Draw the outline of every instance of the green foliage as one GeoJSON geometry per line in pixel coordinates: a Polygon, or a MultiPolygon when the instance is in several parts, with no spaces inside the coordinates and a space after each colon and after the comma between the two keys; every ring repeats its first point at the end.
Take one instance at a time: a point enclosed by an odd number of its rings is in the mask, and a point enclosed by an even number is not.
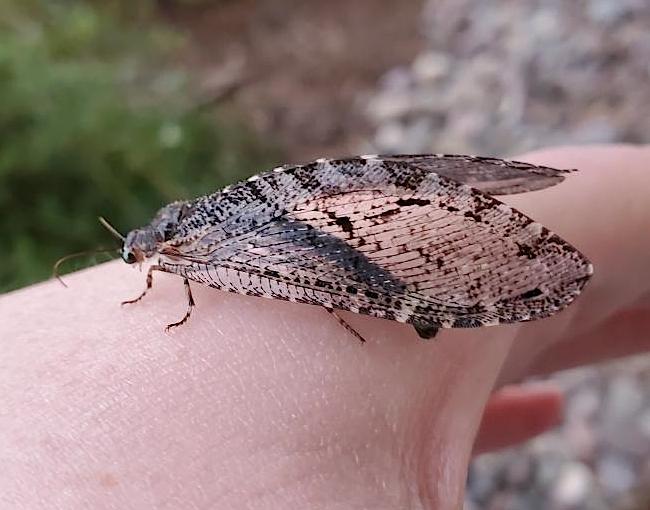
{"type": "Polygon", "coordinates": [[[0,203],[0,291],[15,288],[50,276],[53,261],[62,255],[102,245],[111,246],[114,241],[96,220],[101,214],[123,231],[145,224],[160,206],[174,200],[206,193],[266,166],[274,154],[252,138],[243,127],[225,114],[198,112],[192,105],[193,95],[184,73],[166,64],[181,43],[177,35],[154,25],[120,21],[106,10],[76,1],[32,0],[0,0],[0,203]]]}

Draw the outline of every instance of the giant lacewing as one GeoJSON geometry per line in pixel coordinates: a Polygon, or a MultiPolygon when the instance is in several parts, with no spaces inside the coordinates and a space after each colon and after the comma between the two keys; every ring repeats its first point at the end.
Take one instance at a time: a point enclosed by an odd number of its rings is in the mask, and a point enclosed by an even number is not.
{"type": "Polygon", "coordinates": [[[281,166],[206,196],[169,204],[159,211],[149,225],[133,230],[122,238],[122,259],[129,264],[153,259],[147,275],[147,287],[140,297],[124,303],[138,302],[151,287],[154,270],[175,274],[184,279],[189,304],[185,317],[167,327],[179,326],[188,319],[194,305],[189,281],[226,291],[319,306],[332,313],[346,328],[363,340],[335,311],[340,310],[411,324],[422,338],[432,338],[440,328],[469,328],[541,319],[561,311],[576,298],[594,270],[581,252],[534,220],[498,200],[495,196],[539,190],[561,183],[570,171],[493,158],[452,155],[374,155],[340,159],[320,159],[304,165],[281,166]]]}

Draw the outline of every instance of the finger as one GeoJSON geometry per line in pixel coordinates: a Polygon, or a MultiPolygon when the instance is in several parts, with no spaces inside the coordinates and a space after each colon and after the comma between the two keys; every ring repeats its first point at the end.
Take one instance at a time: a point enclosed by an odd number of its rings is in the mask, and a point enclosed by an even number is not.
{"type": "Polygon", "coordinates": [[[650,308],[641,309],[625,309],[618,313],[613,314],[591,330],[577,335],[568,337],[554,344],[538,355],[530,369],[531,375],[541,375],[556,371],[583,365],[587,363],[594,363],[646,352],[650,349],[650,308]]]}
{"type": "Polygon", "coordinates": [[[563,403],[563,397],[560,390],[548,385],[507,386],[493,394],[486,406],[474,447],[474,455],[518,444],[544,432],[555,426],[560,422],[563,403]]]}

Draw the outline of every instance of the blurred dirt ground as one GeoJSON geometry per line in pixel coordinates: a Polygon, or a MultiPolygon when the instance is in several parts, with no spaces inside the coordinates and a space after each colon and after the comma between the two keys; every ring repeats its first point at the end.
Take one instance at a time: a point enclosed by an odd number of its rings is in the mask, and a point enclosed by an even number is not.
{"type": "Polygon", "coordinates": [[[396,3],[390,0],[329,0],[325,2],[307,2],[300,0],[224,0],[208,6],[171,5],[163,8],[164,16],[190,35],[193,50],[188,63],[195,67],[208,104],[214,95],[218,100],[227,95],[239,106],[261,135],[279,141],[292,161],[354,153],[372,131],[359,107],[355,107],[360,99],[374,92],[378,79],[391,67],[411,61],[423,45],[423,37],[418,29],[423,1],[407,0],[396,3]]]}

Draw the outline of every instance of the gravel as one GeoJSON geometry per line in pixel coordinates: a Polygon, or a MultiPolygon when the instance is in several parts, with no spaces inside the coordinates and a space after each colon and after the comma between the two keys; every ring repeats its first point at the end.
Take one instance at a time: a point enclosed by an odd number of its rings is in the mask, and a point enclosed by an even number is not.
{"type": "Polygon", "coordinates": [[[556,374],[549,378],[562,388],[566,396],[565,418],[562,425],[522,446],[480,456],[472,464],[467,486],[466,508],[554,510],[575,509],[628,509],[647,510],[649,500],[642,501],[650,495],[650,423],[650,356],[641,356],[596,367],[576,369],[556,374]]]}
{"type": "Polygon", "coordinates": [[[427,47],[410,65],[390,70],[365,108],[375,132],[368,149],[381,152],[426,152],[479,153],[495,155],[512,154],[552,144],[603,142],[650,142],[650,115],[644,115],[643,108],[650,103],[650,7],[648,0],[543,0],[429,0],[424,10],[423,23],[428,42],[427,47]]]}

